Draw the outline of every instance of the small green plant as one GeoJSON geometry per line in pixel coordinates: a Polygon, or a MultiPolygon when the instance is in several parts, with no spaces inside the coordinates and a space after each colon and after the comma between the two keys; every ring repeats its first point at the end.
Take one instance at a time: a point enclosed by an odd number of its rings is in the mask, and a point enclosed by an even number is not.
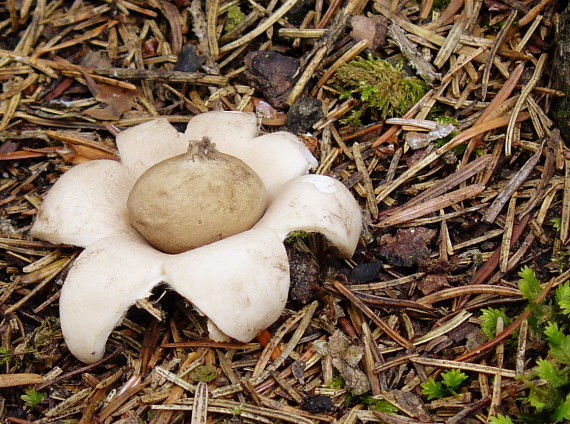
{"type": "MultiPolygon", "coordinates": [[[[368,406],[372,409],[382,412],[390,413],[394,413],[398,412],[398,409],[386,401],[379,399],[375,399],[369,392],[359,395],[355,395],[348,390],[346,397],[346,406],[351,407],[360,404],[368,406]]],[[[327,386],[331,388],[338,389],[345,388],[345,381],[338,373],[328,382],[327,386]]]]}
{"type": "Polygon", "coordinates": [[[559,271],[563,271],[569,267],[570,265],[570,249],[563,249],[565,250],[560,250],[554,253],[553,257],[552,258],[553,262],[557,263],[558,265],[559,271]]]}
{"type": "Polygon", "coordinates": [[[41,392],[36,391],[35,389],[30,388],[25,390],[26,394],[21,396],[21,398],[25,403],[25,408],[30,410],[35,408],[38,404],[44,401],[47,397],[47,395],[41,392]]]}
{"type": "Polygon", "coordinates": [[[2,365],[6,363],[10,360],[11,357],[10,352],[7,348],[3,347],[0,347],[0,365],[2,365]]]}
{"type": "Polygon", "coordinates": [[[334,374],[331,380],[325,385],[333,389],[341,389],[345,387],[345,382],[343,378],[338,374],[334,374]]]}
{"type": "Polygon", "coordinates": [[[540,283],[534,272],[529,267],[525,267],[519,274],[521,278],[519,287],[525,298],[529,300],[529,308],[532,312],[532,318],[529,322],[537,333],[543,336],[548,348],[546,359],[538,359],[531,377],[525,376],[521,378],[529,388],[529,395],[523,400],[535,409],[532,414],[535,418],[551,422],[560,422],[570,419],[570,336],[568,332],[570,321],[570,282],[565,282],[557,287],[553,300],[536,303],[537,296],[541,291],[540,283]]]}
{"type": "Polygon", "coordinates": [[[40,324],[33,332],[31,341],[28,352],[33,353],[34,357],[39,360],[43,360],[51,355],[51,351],[50,347],[59,340],[61,340],[63,336],[61,331],[59,319],[54,317],[47,317],[40,324]]]}
{"type": "Polygon", "coordinates": [[[489,340],[495,337],[496,333],[497,322],[499,318],[502,318],[505,327],[511,324],[511,319],[506,315],[505,311],[501,309],[488,308],[486,309],[481,309],[481,328],[489,340]]]}
{"type": "Polygon", "coordinates": [[[450,1],[451,0],[434,0],[432,8],[432,10],[442,10],[446,8],[449,5],[450,1]]]}
{"type": "Polygon", "coordinates": [[[514,424],[512,420],[507,416],[499,414],[499,415],[490,418],[489,423],[490,424],[514,424]]]}
{"type": "Polygon", "coordinates": [[[291,243],[295,241],[296,239],[301,238],[301,239],[308,238],[308,237],[310,233],[309,232],[301,231],[294,231],[290,233],[289,234],[285,240],[286,242],[291,243]]]}
{"type": "Polygon", "coordinates": [[[425,82],[415,77],[405,77],[402,70],[403,66],[402,61],[395,65],[383,59],[376,59],[370,54],[367,59],[360,57],[340,67],[335,74],[332,81],[341,89],[341,98],[347,98],[352,95],[358,97],[362,102],[362,108],[353,110],[351,115],[344,121],[358,125],[363,111],[370,108],[376,109],[381,119],[402,116],[427,92],[428,87],[425,82]]]}
{"type": "Polygon", "coordinates": [[[552,224],[553,228],[559,232],[561,228],[561,218],[554,218],[550,220],[551,224],[552,224]]]}
{"type": "Polygon", "coordinates": [[[553,313],[553,305],[546,302],[536,303],[535,301],[542,290],[540,283],[533,270],[530,267],[526,266],[518,273],[522,280],[519,280],[519,289],[525,299],[529,301],[527,308],[531,310],[532,314],[529,318],[528,321],[532,328],[539,333],[543,333],[543,325],[551,320],[553,313]]]}
{"type": "Polygon", "coordinates": [[[347,406],[353,406],[358,404],[362,404],[369,407],[371,410],[375,410],[380,412],[389,413],[395,413],[399,411],[397,407],[394,406],[385,400],[381,399],[376,399],[369,393],[365,393],[365,394],[357,396],[350,397],[349,395],[347,398],[347,406]]]}
{"type": "Polygon", "coordinates": [[[203,365],[198,367],[191,372],[190,371],[189,377],[195,382],[204,382],[208,383],[212,381],[216,378],[217,373],[216,368],[207,365],[203,365]]]}
{"type": "Polygon", "coordinates": [[[234,417],[238,417],[242,414],[243,410],[243,405],[240,405],[232,409],[232,414],[234,417]]]}
{"type": "Polygon", "coordinates": [[[456,396],[462,383],[469,377],[458,369],[452,369],[441,373],[441,381],[435,381],[434,377],[429,377],[427,382],[421,384],[423,394],[427,396],[429,400],[442,398],[450,396],[456,396]]]}

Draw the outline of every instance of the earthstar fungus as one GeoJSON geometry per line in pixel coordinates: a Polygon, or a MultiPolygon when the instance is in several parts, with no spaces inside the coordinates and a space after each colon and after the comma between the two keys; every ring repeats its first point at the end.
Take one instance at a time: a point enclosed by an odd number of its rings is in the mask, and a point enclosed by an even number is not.
{"type": "Polygon", "coordinates": [[[361,230],[361,219],[358,204],[342,183],[330,177],[307,174],[318,163],[300,140],[290,133],[279,132],[258,136],[259,128],[255,115],[241,112],[209,112],[193,117],[184,133],[180,133],[164,119],[157,119],[126,130],[116,137],[121,161],[96,160],[77,165],[61,176],[46,196],[31,231],[32,236],[55,243],[64,243],[85,247],[68,272],[60,297],[60,314],[62,330],[69,349],[81,361],[90,363],[102,358],[108,336],[136,300],[148,297],[155,286],[163,282],[187,299],[209,319],[210,336],[218,341],[229,336],[246,343],[279,318],[287,299],[289,284],[289,264],[283,241],[289,233],[296,231],[318,232],[324,235],[343,257],[350,257],[356,248],[361,230]],[[267,205],[260,219],[250,228],[189,250],[176,250],[166,253],[154,247],[131,224],[127,201],[138,179],[150,168],[168,159],[187,154],[190,142],[212,142],[219,152],[239,159],[259,177],[265,187],[267,205]]]}

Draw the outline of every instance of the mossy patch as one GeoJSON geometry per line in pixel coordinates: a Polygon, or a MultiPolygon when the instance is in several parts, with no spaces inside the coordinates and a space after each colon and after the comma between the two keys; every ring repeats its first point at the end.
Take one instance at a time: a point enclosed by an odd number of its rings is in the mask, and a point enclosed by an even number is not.
{"type": "Polygon", "coordinates": [[[245,14],[238,5],[234,5],[227,10],[225,23],[224,28],[226,32],[232,31],[238,24],[244,20],[246,16],[245,14]]]}
{"type": "Polygon", "coordinates": [[[386,60],[374,58],[370,55],[367,59],[360,57],[340,67],[334,76],[332,81],[341,92],[341,98],[347,98],[352,95],[360,99],[362,103],[361,108],[353,110],[351,116],[344,121],[358,125],[361,116],[366,109],[372,108],[378,111],[379,117],[383,119],[403,116],[429,89],[424,81],[416,77],[404,75],[402,61],[394,65],[386,60]]]}

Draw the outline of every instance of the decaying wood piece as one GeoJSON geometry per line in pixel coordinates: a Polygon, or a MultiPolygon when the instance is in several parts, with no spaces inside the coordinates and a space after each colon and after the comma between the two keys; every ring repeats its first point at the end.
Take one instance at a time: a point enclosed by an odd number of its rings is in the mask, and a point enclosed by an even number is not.
{"type": "Polygon", "coordinates": [[[15,374],[8,374],[0,375],[0,387],[4,388],[8,387],[21,386],[25,385],[25,386],[42,383],[44,382],[44,378],[40,374],[26,373],[19,373],[15,374]]]}
{"type": "Polygon", "coordinates": [[[120,79],[127,79],[151,81],[170,82],[181,82],[210,85],[227,85],[228,81],[225,77],[195,73],[191,73],[175,71],[152,70],[142,69],[103,68],[96,68],[93,72],[99,75],[120,79]]]}

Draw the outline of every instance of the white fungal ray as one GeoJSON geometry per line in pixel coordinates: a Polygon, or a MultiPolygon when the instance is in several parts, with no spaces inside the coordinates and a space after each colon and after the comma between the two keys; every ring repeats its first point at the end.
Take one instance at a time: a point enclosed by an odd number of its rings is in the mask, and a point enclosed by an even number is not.
{"type": "Polygon", "coordinates": [[[91,363],[103,357],[107,340],[114,327],[119,324],[127,311],[137,300],[148,297],[152,289],[165,277],[162,265],[164,254],[151,247],[137,234],[120,234],[102,239],[86,248],[75,261],[70,269],[62,289],[60,301],[60,318],[62,331],[68,347],[72,354],[85,363],[91,363]]]}
{"type": "Polygon", "coordinates": [[[138,300],[148,297],[155,286],[163,282],[188,299],[224,333],[246,343],[278,319],[286,303],[289,284],[289,268],[287,254],[277,234],[272,229],[258,229],[239,234],[202,248],[175,255],[168,255],[155,250],[139,235],[107,237],[86,248],[75,261],[69,272],[63,288],[60,300],[61,327],[69,350],[81,361],[88,363],[98,360],[103,356],[107,339],[129,308],[138,300]]]}
{"type": "Polygon", "coordinates": [[[282,184],[297,176],[307,174],[310,169],[316,169],[318,163],[303,142],[296,136],[287,132],[276,132],[256,137],[258,130],[255,115],[237,112],[209,112],[193,118],[188,125],[185,135],[190,139],[208,136],[219,151],[239,158],[252,168],[263,180],[270,199],[274,197],[282,184]]]}
{"type": "Polygon", "coordinates": [[[346,187],[340,182],[330,177],[312,174],[297,177],[289,181],[281,187],[279,194],[269,206],[264,215],[254,228],[261,228],[266,227],[274,229],[283,240],[291,233],[296,231],[317,232],[323,234],[333,246],[337,248],[340,254],[345,257],[352,257],[358,243],[361,231],[361,217],[359,205],[346,187]]]}
{"type": "MultiPolygon", "coordinates": [[[[288,181],[298,176],[307,174],[310,169],[316,169],[318,165],[317,161],[312,155],[306,146],[295,135],[285,132],[277,132],[263,135],[252,139],[238,152],[228,153],[238,157],[248,164],[263,180],[270,200],[277,196],[282,185],[288,181]]],[[[223,142],[221,148],[223,152],[223,142]]]]}
{"type": "Polygon", "coordinates": [[[122,163],[108,160],[91,161],[76,166],[62,176],[47,194],[31,231],[32,236],[56,243],[65,243],[86,247],[70,268],[61,294],[60,311],[63,334],[71,352],[83,362],[90,363],[102,358],[108,336],[132,304],[150,294],[152,288],[161,282],[166,282],[207,316],[217,338],[226,335],[242,341],[249,341],[278,318],[285,305],[289,283],[289,267],[282,241],[291,231],[321,232],[347,258],[354,252],[360,233],[361,218],[357,202],[341,183],[329,177],[303,174],[316,163],[304,145],[294,135],[279,133],[255,138],[258,128],[255,116],[247,113],[212,112],[199,115],[191,121],[185,135],[180,134],[163,118],[130,129],[120,134],[117,140],[122,163]],[[126,207],[127,199],[136,177],[158,162],[186,152],[190,137],[194,138],[211,137],[222,152],[229,154],[229,150],[257,171],[273,196],[263,218],[250,230],[184,253],[168,255],[153,248],[131,227],[126,207]]]}
{"type": "Polygon", "coordinates": [[[184,134],[187,140],[198,140],[207,137],[215,144],[217,149],[221,152],[235,156],[245,161],[238,154],[244,146],[248,144],[248,141],[257,136],[259,131],[259,125],[256,117],[253,113],[237,112],[212,111],[195,116],[189,123],[184,134]]]}
{"type": "Polygon", "coordinates": [[[160,162],[169,158],[183,154],[188,150],[189,143],[186,137],[180,133],[165,119],[161,118],[150,121],[130,128],[122,132],[117,136],[116,141],[122,163],[131,173],[136,181],[147,169],[160,162]]]}
{"type": "Polygon", "coordinates": [[[224,333],[246,343],[278,319],[286,303],[289,285],[289,266],[287,254],[283,245],[275,231],[264,228],[244,232],[203,247],[169,257],[165,263],[166,280],[171,287],[188,299],[224,333]]]}
{"type": "Polygon", "coordinates": [[[129,223],[126,202],[129,193],[135,181],[130,175],[126,168],[118,162],[110,160],[94,160],[82,164],[71,169],[61,176],[50,190],[44,200],[30,233],[34,237],[56,243],[62,243],[85,247],[90,245],[98,240],[115,233],[126,234],[134,231],[129,223]]]}

